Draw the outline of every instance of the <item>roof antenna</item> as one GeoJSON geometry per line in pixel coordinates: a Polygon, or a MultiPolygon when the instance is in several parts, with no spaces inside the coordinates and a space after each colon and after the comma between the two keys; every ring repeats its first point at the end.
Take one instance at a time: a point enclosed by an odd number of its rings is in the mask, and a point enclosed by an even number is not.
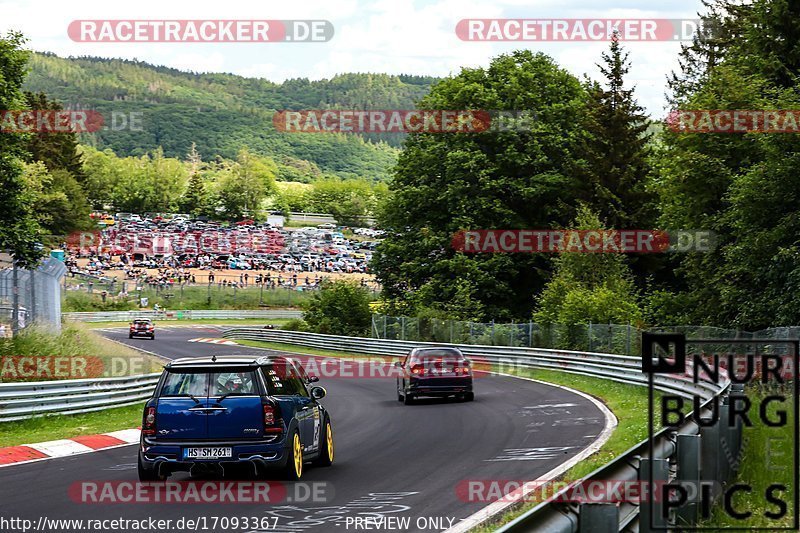
{"type": "Polygon", "coordinates": [[[216,362],[217,357],[215,356],[217,355],[212,355],[212,359],[211,357],[212,362],[216,362]]]}

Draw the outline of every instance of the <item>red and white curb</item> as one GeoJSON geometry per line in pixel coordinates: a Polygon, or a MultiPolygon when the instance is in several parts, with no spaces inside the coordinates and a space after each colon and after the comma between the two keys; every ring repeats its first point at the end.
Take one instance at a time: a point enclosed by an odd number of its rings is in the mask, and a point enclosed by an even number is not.
{"type": "Polygon", "coordinates": [[[194,342],[214,344],[221,345],[237,345],[237,343],[233,341],[227,339],[219,338],[198,338],[194,339],[191,339],[187,342],[194,342]]]}
{"type": "Polygon", "coordinates": [[[0,448],[0,467],[86,453],[138,443],[140,438],[140,429],[127,429],[101,434],[73,437],[69,439],[63,439],[38,443],[0,448]]]}

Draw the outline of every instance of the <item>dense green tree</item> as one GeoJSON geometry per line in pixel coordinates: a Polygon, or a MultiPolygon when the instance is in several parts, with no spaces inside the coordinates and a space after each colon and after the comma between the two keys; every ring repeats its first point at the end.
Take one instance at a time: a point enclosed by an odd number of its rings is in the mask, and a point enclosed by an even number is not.
{"type": "Polygon", "coordinates": [[[363,336],[368,334],[371,322],[370,298],[366,289],[351,281],[342,280],[324,284],[321,290],[315,293],[312,298],[306,305],[304,319],[311,330],[320,333],[351,336],[363,336]]]}
{"type": "MultiPolygon", "coordinates": [[[[82,156],[78,148],[77,134],[73,132],[63,132],[41,131],[31,135],[28,146],[28,150],[31,154],[30,161],[42,161],[50,171],[62,169],[68,172],[78,183],[82,183],[85,179],[82,156]]],[[[43,93],[37,93],[25,92],[26,104],[32,110],[42,110],[61,111],[64,107],[59,103],[51,100],[43,93]]]]}
{"type": "Polygon", "coordinates": [[[419,104],[423,109],[462,109],[525,110],[535,114],[538,119],[526,128],[513,128],[506,131],[451,134],[413,134],[407,139],[391,184],[392,194],[381,211],[382,224],[389,232],[373,260],[373,269],[383,286],[385,298],[392,302],[404,301],[427,307],[452,300],[460,289],[460,297],[477,303],[483,316],[499,320],[531,316],[534,295],[544,286],[549,259],[541,254],[484,254],[466,255],[452,249],[453,234],[463,229],[545,228],[567,224],[574,213],[574,203],[586,190],[579,176],[586,174],[582,151],[590,135],[582,125],[587,97],[582,83],[543,54],[521,51],[495,58],[488,68],[463,69],[459,74],[439,82],[419,104]]]}
{"type": "MultiPolygon", "coordinates": [[[[0,215],[0,250],[9,251],[22,263],[33,263],[39,256],[38,245],[41,230],[32,211],[35,195],[25,187],[27,183],[23,174],[23,160],[30,156],[26,150],[29,143],[29,135],[14,133],[1,133],[0,138],[0,215]]],[[[25,75],[29,52],[23,48],[25,41],[21,34],[12,32],[4,38],[0,37],[0,110],[25,109],[25,99],[21,88],[25,75]]]]}
{"type": "Polygon", "coordinates": [[[43,162],[38,161],[25,164],[23,175],[28,192],[31,196],[31,210],[38,222],[49,235],[63,235],[72,230],[81,229],[89,229],[93,224],[89,218],[90,208],[85,195],[81,186],[69,171],[62,169],[57,169],[50,171],[43,162]]]}
{"type": "MultiPolygon", "coordinates": [[[[708,229],[718,232],[718,249],[707,254],[686,254],[676,260],[677,283],[672,286],[672,298],[690,309],[689,321],[754,329],[800,321],[795,293],[797,242],[795,182],[800,145],[794,135],[758,134],[691,134],[666,131],[659,149],[659,175],[656,183],[663,226],[708,229]]],[[[796,3],[785,0],[757,0],[744,6],[716,1],[711,16],[720,20],[721,29],[712,43],[695,42],[688,50],[695,60],[674,78],[673,101],[682,109],[798,109],[798,24],[796,3]]],[[[672,308],[664,292],[658,294],[662,309],[672,308]]]]}
{"type": "MultiPolygon", "coordinates": [[[[535,321],[544,324],[556,324],[569,325],[593,323],[606,323],[627,324],[641,322],[642,314],[637,299],[631,273],[624,255],[613,253],[580,253],[567,251],[559,254],[555,261],[555,269],[545,288],[537,299],[538,307],[533,316],[535,321]]],[[[593,230],[604,229],[597,215],[586,206],[582,206],[570,228],[581,230],[593,230]]]]}
{"type": "Polygon", "coordinates": [[[242,148],[237,156],[237,160],[229,165],[223,170],[218,182],[218,195],[220,203],[227,217],[232,218],[240,218],[246,216],[258,216],[263,202],[267,196],[275,191],[275,165],[271,160],[254,155],[246,148],[242,148]]]}
{"type": "Polygon", "coordinates": [[[205,183],[206,179],[205,175],[208,170],[196,148],[196,144],[193,142],[191,148],[186,158],[186,163],[188,174],[188,185],[180,201],[180,207],[181,211],[197,216],[202,215],[213,215],[213,208],[211,196],[207,190],[205,183]]]}
{"type": "Polygon", "coordinates": [[[603,64],[597,65],[605,79],[605,86],[595,83],[590,84],[586,125],[591,134],[587,147],[587,178],[590,184],[588,202],[609,227],[617,229],[632,228],[647,228],[654,220],[653,201],[647,187],[650,171],[649,160],[649,137],[646,133],[648,121],[643,108],[636,102],[633,89],[625,88],[625,79],[630,67],[627,52],[623,52],[618,34],[613,33],[609,51],[602,54],[603,64]]]}

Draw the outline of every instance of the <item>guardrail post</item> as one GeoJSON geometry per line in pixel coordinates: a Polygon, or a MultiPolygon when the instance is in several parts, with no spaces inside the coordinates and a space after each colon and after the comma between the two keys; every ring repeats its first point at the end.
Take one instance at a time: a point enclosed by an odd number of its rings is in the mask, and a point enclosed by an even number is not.
{"type": "Polygon", "coordinates": [[[578,533],[618,533],[619,529],[619,507],[614,503],[581,503],[579,506],[579,524],[578,533]]]}
{"type": "MultiPolygon", "coordinates": [[[[735,425],[731,430],[732,438],[731,436],[732,443],[731,447],[734,455],[735,461],[733,465],[732,465],[734,472],[738,472],[740,464],[739,464],[741,448],[742,448],[743,428],[743,423],[741,417],[736,416],[735,425]]],[[[742,398],[745,396],[743,384],[732,384],[731,392],[729,396],[729,401],[735,401],[736,398],[742,398]]]]}
{"type": "Polygon", "coordinates": [[[718,486],[718,457],[720,454],[720,424],[717,423],[713,425],[705,427],[700,427],[701,445],[701,480],[712,485],[712,494],[715,499],[719,493],[718,486]]]}
{"type": "Polygon", "coordinates": [[[643,500],[640,505],[639,528],[639,533],[649,533],[653,531],[663,531],[667,526],[667,521],[663,514],[663,504],[660,493],[661,485],[668,481],[669,469],[668,461],[663,459],[640,459],[638,477],[643,486],[643,500]],[[650,468],[652,464],[653,479],[650,479],[650,468]]]}
{"type": "Polygon", "coordinates": [[[700,489],[700,457],[701,439],[700,435],[677,434],[676,458],[677,468],[676,481],[681,482],[687,489],[690,497],[694,491],[694,496],[678,509],[676,526],[697,524],[698,514],[698,505],[700,489]]]}
{"type": "Polygon", "coordinates": [[[736,459],[732,447],[732,432],[728,422],[730,407],[727,403],[727,397],[724,403],[719,406],[719,419],[717,425],[719,429],[718,451],[717,456],[718,481],[724,483],[729,480],[731,473],[732,466],[731,462],[736,459]]]}

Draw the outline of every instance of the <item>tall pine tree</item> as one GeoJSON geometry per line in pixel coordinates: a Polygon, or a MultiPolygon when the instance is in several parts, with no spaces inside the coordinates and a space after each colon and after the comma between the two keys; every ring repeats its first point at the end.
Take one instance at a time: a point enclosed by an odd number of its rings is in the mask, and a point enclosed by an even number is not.
{"type": "Polygon", "coordinates": [[[593,82],[589,88],[587,127],[590,133],[587,152],[589,196],[588,200],[592,208],[610,228],[649,227],[653,219],[652,199],[647,190],[647,182],[650,171],[647,128],[648,121],[643,108],[635,101],[633,88],[625,89],[625,79],[630,67],[627,53],[622,51],[617,32],[612,35],[609,51],[602,54],[602,64],[597,65],[605,79],[605,87],[593,82]]]}

